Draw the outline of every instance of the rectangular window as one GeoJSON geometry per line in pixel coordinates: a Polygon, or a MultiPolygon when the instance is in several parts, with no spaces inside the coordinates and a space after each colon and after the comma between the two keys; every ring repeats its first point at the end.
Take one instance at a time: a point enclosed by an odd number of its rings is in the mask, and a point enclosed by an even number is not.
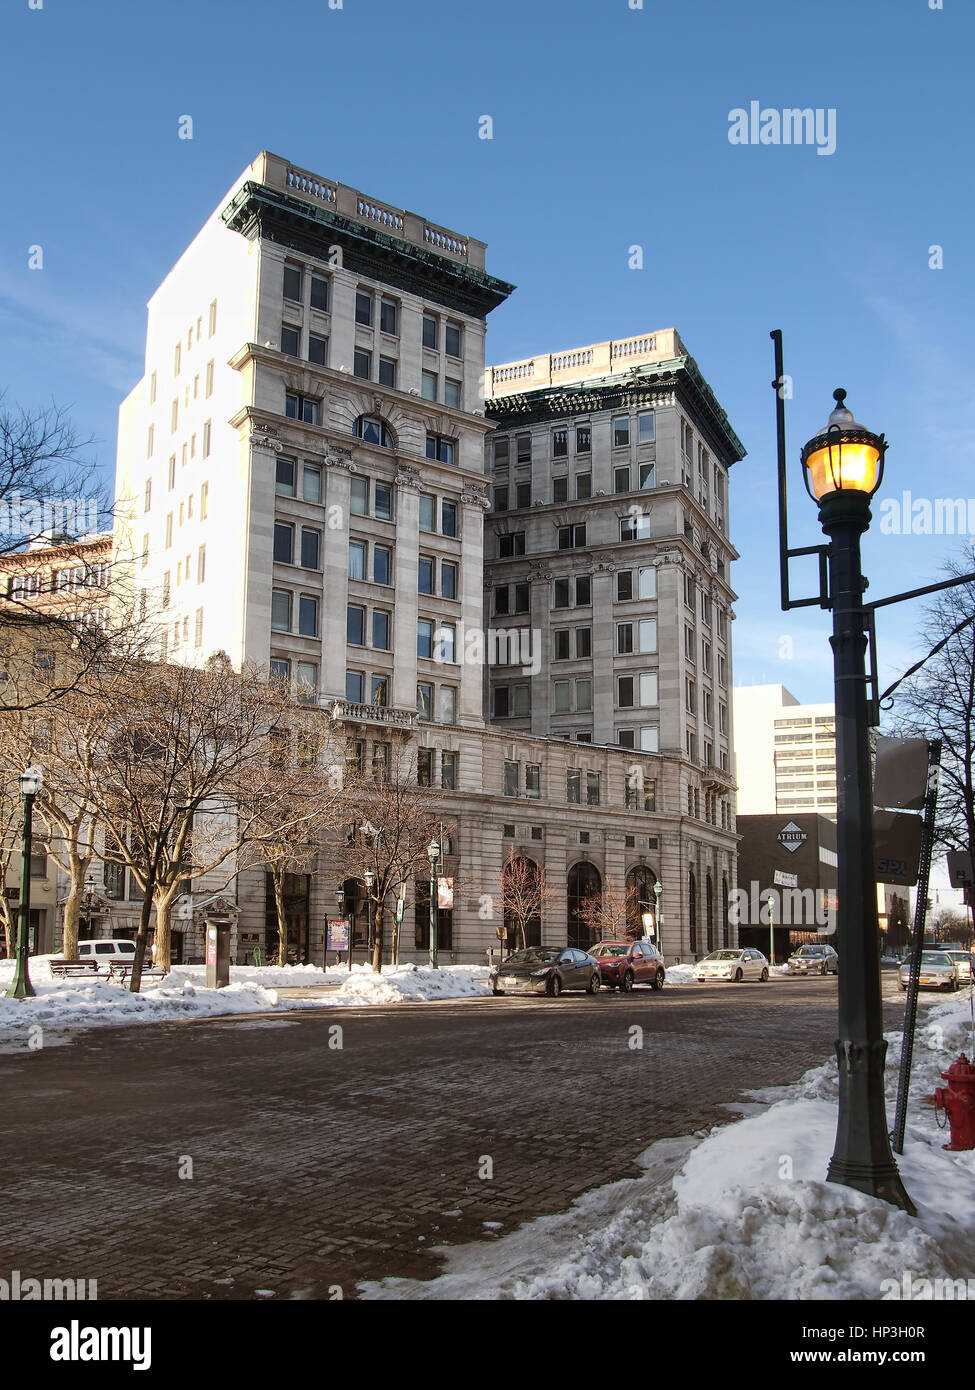
{"type": "Polygon", "coordinates": [[[615,467],[613,471],[615,493],[624,493],[630,491],[630,471],[629,466],[615,467]]]}
{"type": "Polygon", "coordinates": [[[216,334],[217,316],[217,300],[215,299],[209,304],[208,325],[208,336],[212,337],[216,334]]]}
{"type": "Polygon", "coordinates": [[[147,458],[151,458],[154,451],[154,425],[150,425],[147,434],[147,458]]]}
{"type": "Polygon", "coordinates": [[[587,804],[592,805],[600,805],[600,774],[595,772],[587,771],[586,776],[587,804]]]}
{"type": "Polygon", "coordinates": [[[433,684],[420,681],[417,685],[417,713],[422,720],[433,720],[433,684]]]}
{"type": "Polygon", "coordinates": [[[591,452],[591,425],[581,425],[576,427],[576,454],[587,454],[591,452]]]}
{"type": "Polygon", "coordinates": [[[456,790],[457,780],[457,761],[458,755],[454,752],[444,751],[441,756],[441,786],[443,790],[456,790]]]}
{"type": "Polygon", "coordinates": [[[639,465],[639,485],[641,490],[647,489],[651,489],[655,487],[655,465],[652,463],[643,463],[639,465]]]}
{"type": "Polygon", "coordinates": [[[200,505],[199,514],[200,520],[206,520],[208,512],[208,482],[204,482],[201,486],[200,495],[200,505]]]}
{"type": "Polygon", "coordinates": [[[205,580],[206,566],[206,545],[199,545],[197,561],[197,583],[203,583],[205,580]]]}
{"type": "Polygon", "coordinates": [[[539,800],[541,793],[541,764],[526,764],[525,773],[525,787],[526,797],[539,800]]]}
{"type": "Polygon", "coordinates": [[[640,728],[640,747],[642,751],[653,752],[659,752],[659,728],[656,726],[649,726],[640,728]]]}
{"type": "Polygon", "coordinates": [[[436,499],[433,495],[421,494],[419,501],[419,528],[432,533],[436,528],[436,499]]]}
{"type": "Polygon", "coordinates": [[[355,297],[355,323],[368,327],[372,325],[372,296],[370,292],[358,290],[355,297]]]}
{"type": "Polygon", "coordinates": [[[632,571],[618,571],[616,577],[616,601],[623,602],[633,599],[632,580],[632,571]]]}
{"type": "Polygon", "coordinates": [[[568,804],[581,804],[581,771],[577,770],[568,770],[566,774],[566,799],[568,804]]]}
{"type": "Polygon", "coordinates": [[[394,389],[396,384],[396,360],[380,356],[379,361],[379,375],[378,379],[380,384],[386,387],[394,389]]]}
{"type": "Polygon", "coordinates": [[[452,663],[456,661],[456,627],[452,624],[441,624],[438,628],[436,634],[436,659],[441,662],[452,663]]]}
{"type": "Polygon", "coordinates": [[[639,649],[640,653],[651,653],[657,651],[657,624],[656,619],[641,619],[638,625],[639,649]]]}
{"type": "Polygon", "coordinates": [[[440,687],[440,722],[447,725],[452,725],[456,723],[457,713],[457,689],[446,685],[440,687]]]}
{"type": "Polygon", "coordinates": [[[421,395],[424,400],[437,401],[437,392],[438,378],[436,373],[423,370],[421,373],[421,395]]]}
{"type": "Polygon", "coordinates": [[[302,491],[303,501],[320,504],[322,500],[322,469],[316,465],[304,465],[302,472],[302,491]]]}
{"type": "Polygon", "coordinates": [[[300,332],[298,328],[284,323],[281,328],[281,351],[285,354],[295,357],[299,357],[300,337],[300,332]]]}
{"type": "Polygon", "coordinates": [[[507,486],[496,486],[493,491],[494,495],[494,504],[493,508],[495,512],[499,512],[508,510],[509,502],[509,490],[507,486]]]}
{"type": "Polygon", "coordinates": [[[640,568],[638,575],[638,598],[643,599],[656,599],[656,570],[654,566],[640,568]]]}
{"type": "Polygon", "coordinates": [[[650,707],[658,705],[658,678],[656,673],[641,673],[639,677],[639,702],[642,707],[650,707]]]}
{"type": "Polygon", "coordinates": [[[375,515],[376,519],[388,521],[392,520],[392,489],[389,485],[377,482],[375,486],[375,515]]]}
{"type": "Polygon", "coordinates": [[[568,495],[568,481],[567,477],[562,477],[553,479],[553,502],[558,503],[567,501],[568,495]]]}
{"type": "Polygon", "coordinates": [[[294,545],[294,526],[289,523],[276,522],[274,528],[274,534],[273,557],[275,562],[289,564],[293,563],[294,545]]]}
{"type": "Polygon", "coordinates": [[[150,477],[146,481],[144,496],[144,513],[148,513],[150,511],[151,503],[151,495],[152,481],[150,477]]]}
{"type": "Polygon", "coordinates": [[[318,401],[298,394],[286,392],[285,401],[285,413],[287,417],[318,425],[318,401]]]}
{"type": "Polygon", "coordinates": [[[532,443],[530,435],[526,434],[517,437],[516,444],[516,461],[518,464],[531,462],[532,452],[532,443]]]}
{"type": "Polygon", "coordinates": [[[590,679],[584,678],[575,680],[575,707],[577,711],[586,712],[592,710],[592,683],[590,679]]]}
{"type": "Polygon", "coordinates": [[[196,610],[195,621],[194,644],[196,648],[202,647],[203,641],[204,609],[201,607],[196,610]]]}
{"type": "Polygon", "coordinates": [[[289,591],[272,590],[271,623],[272,630],[282,632],[290,632],[292,616],[292,596],[289,591]]]}
{"type": "Polygon", "coordinates": [[[495,439],[494,444],[494,462],[496,471],[502,471],[507,469],[509,464],[509,439],[504,437],[495,439]]]}
{"type": "Polygon", "coordinates": [[[520,771],[520,763],[516,761],[506,761],[504,763],[503,781],[504,779],[503,795],[517,797],[519,793],[520,771]]]}
{"type": "Polygon", "coordinates": [[[348,578],[355,580],[364,580],[366,576],[366,564],[367,548],[366,543],[357,541],[349,541],[348,578]]]}
{"type": "Polygon", "coordinates": [[[568,435],[566,429],[563,427],[552,430],[552,453],[553,457],[558,458],[566,457],[568,452],[568,435]]]}
{"type": "Polygon", "coordinates": [[[387,585],[391,584],[391,564],[392,552],[388,547],[375,546],[373,554],[373,581],[378,584],[387,585]]]}
{"type": "Polygon", "coordinates": [[[417,658],[431,658],[433,654],[433,621],[421,619],[417,624],[417,658]]]}
{"type": "Polygon", "coordinates": [[[369,515],[369,480],[360,476],[351,478],[350,491],[350,511],[356,515],[369,515]]]}
{"type": "Polygon", "coordinates": [[[438,320],[432,315],[424,314],[422,322],[422,344],[424,348],[437,349],[438,345],[438,320]]]}
{"type": "Polygon", "coordinates": [[[212,424],[209,420],[204,423],[203,428],[202,458],[209,457],[211,450],[211,438],[212,424]]]}
{"type": "Polygon", "coordinates": [[[428,787],[432,785],[433,776],[434,750],[420,747],[417,751],[417,785],[428,787]]]}
{"type": "Polygon", "coordinates": [[[567,680],[554,681],[554,710],[555,714],[567,713],[571,711],[571,682],[567,680]]]}
{"type": "Polygon", "coordinates": [[[301,567],[316,570],[320,568],[320,549],[321,533],[314,529],[302,527],[301,534],[301,567]]]}
{"type": "Polygon", "coordinates": [[[372,356],[371,352],[359,349],[354,349],[354,373],[355,377],[367,380],[371,378],[371,366],[372,356]]]}
{"type": "Polygon", "coordinates": [[[310,304],[313,309],[324,311],[328,311],[328,281],[324,278],[313,275],[310,278],[310,304]]]}
{"type": "Polygon", "coordinates": [[[162,608],[168,607],[170,601],[171,581],[171,574],[168,569],[163,575],[162,592],[162,608]]]}
{"type": "Polygon", "coordinates": [[[318,600],[315,596],[301,595],[299,599],[299,635],[313,637],[318,636],[318,600]]]}
{"type": "Polygon", "coordinates": [[[462,383],[458,381],[447,378],[445,379],[444,394],[444,404],[451,408],[460,409],[462,404],[462,383]]]}
{"type": "Polygon", "coordinates": [[[567,579],[556,579],[554,582],[554,601],[553,606],[556,608],[566,608],[570,606],[570,581],[567,579]]]}
{"type": "Polygon", "coordinates": [[[419,556],[418,565],[418,593],[431,595],[435,593],[434,581],[435,561],[432,557],[419,556]]]}
{"type": "Polygon", "coordinates": [[[458,567],[455,562],[441,561],[441,594],[444,599],[457,599],[457,591],[458,567]]]}
{"type": "Polygon", "coordinates": [[[168,473],[168,485],[170,491],[174,489],[176,477],[176,456],[174,455],[169,458],[168,473]]]}
{"type": "Polygon", "coordinates": [[[171,410],[171,433],[176,431],[178,427],[178,422],[179,406],[178,399],[172,401],[171,410]]]}
{"type": "Polygon", "coordinates": [[[629,622],[617,624],[617,644],[616,649],[618,654],[625,654],[632,653],[634,649],[633,644],[633,624],[629,622]]]}
{"type": "Polygon", "coordinates": [[[638,413],[638,444],[648,444],[654,442],[655,434],[655,420],[653,411],[643,411],[638,413]]]}
{"type": "Polygon", "coordinates": [[[591,577],[587,575],[585,576],[577,576],[575,582],[575,602],[576,606],[591,606],[591,577]]]}
{"type": "Polygon", "coordinates": [[[441,508],[442,535],[453,538],[457,537],[457,509],[456,504],[450,502],[444,501],[441,508]]]}
{"type": "Polygon", "coordinates": [[[347,609],[347,643],[351,645],[365,646],[365,621],[366,611],[364,607],[349,605],[347,609]]]}
{"type": "Polygon", "coordinates": [[[276,462],[276,484],[275,489],[276,495],[288,497],[295,497],[295,459],[279,457],[276,462]]]}
{"type": "Polygon", "coordinates": [[[619,416],[613,418],[612,424],[613,436],[613,448],[628,446],[630,442],[630,422],[628,416],[619,416]]]}
{"type": "Polygon", "coordinates": [[[165,536],[165,545],[167,549],[171,547],[173,538],[173,513],[167,513],[165,536]]]}
{"type": "Polygon", "coordinates": [[[585,500],[591,497],[592,493],[592,478],[590,473],[577,474],[575,481],[576,491],[576,498],[579,500],[585,500]]]}
{"type": "Polygon", "coordinates": [[[375,650],[390,650],[390,613],[380,610],[373,610],[372,645],[375,650]]]}
{"type": "Polygon", "coordinates": [[[205,395],[208,399],[211,395],[213,390],[214,374],[214,362],[212,359],[206,364],[205,377],[205,395]]]}
{"type": "Polygon", "coordinates": [[[283,295],[285,299],[301,302],[302,296],[302,270],[286,264],[283,271],[283,295]]]}
{"type": "Polygon", "coordinates": [[[327,364],[328,339],[309,333],[308,346],[308,359],[311,363],[323,366],[327,364]]]}
{"type": "Polygon", "coordinates": [[[380,331],[392,335],[397,335],[398,307],[397,302],[383,297],[380,302],[380,331]]]}
{"type": "Polygon", "coordinates": [[[445,339],[444,348],[447,356],[461,358],[461,329],[459,325],[448,322],[445,327],[445,339]]]}

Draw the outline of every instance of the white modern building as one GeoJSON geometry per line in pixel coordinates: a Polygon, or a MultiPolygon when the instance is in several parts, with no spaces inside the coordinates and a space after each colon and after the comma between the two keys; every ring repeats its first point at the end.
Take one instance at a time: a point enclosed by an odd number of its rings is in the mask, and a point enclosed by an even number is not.
{"type": "Polygon", "coordinates": [[[801,704],[782,684],[735,687],[733,694],[738,815],[816,813],[836,820],[836,762],[834,705],[830,703],[801,704]]]}

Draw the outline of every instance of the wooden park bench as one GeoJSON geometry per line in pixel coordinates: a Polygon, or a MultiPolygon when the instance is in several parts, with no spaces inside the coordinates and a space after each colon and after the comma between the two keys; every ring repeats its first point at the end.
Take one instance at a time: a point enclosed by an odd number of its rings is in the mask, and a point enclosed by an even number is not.
{"type": "Polygon", "coordinates": [[[97,975],[98,971],[98,962],[94,958],[87,960],[53,960],[49,963],[52,976],[63,978],[97,975]]]}
{"type": "MultiPolygon", "coordinates": [[[[109,979],[125,981],[130,977],[133,967],[132,962],[115,960],[109,963],[109,979]]],[[[162,980],[170,973],[160,967],[150,966],[142,968],[141,980],[151,979],[162,980]]]]}

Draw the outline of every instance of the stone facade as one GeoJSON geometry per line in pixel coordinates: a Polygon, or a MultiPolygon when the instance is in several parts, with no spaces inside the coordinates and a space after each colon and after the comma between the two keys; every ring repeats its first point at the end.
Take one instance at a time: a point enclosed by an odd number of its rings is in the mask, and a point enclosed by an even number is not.
{"type": "MultiPolygon", "coordinates": [[[[670,959],[699,953],[722,933],[722,892],[735,883],[730,724],[706,744],[703,726],[682,712],[685,578],[713,605],[714,717],[717,722],[719,654],[730,681],[727,469],[742,450],[674,331],[610,348],[606,379],[586,380],[593,434],[593,497],[551,509],[548,457],[555,400],[501,392],[499,368],[485,370],[485,318],[514,288],[486,272],[484,244],[263,153],[244,171],[150,301],[144,377],[120,409],[115,561],[131,566],[166,658],[197,663],[217,649],[292,681],[297,699],[320,704],[369,761],[387,743],[430,749],[457,831],[443,870],[456,882],[447,960],[478,961],[497,942],[499,870],[510,845],[543,864],[557,887],[582,863],[574,878],[663,881],[663,947],[670,959]],[[589,550],[572,554],[592,581],[592,658],[571,670],[592,670],[593,714],[586,722],[557,713],[547,695],[555,677],[553,576],[565,558],[542,534],[584,518],[593,528],[589,550]],[[652,606],[635,596],[624,612],[658,623],[659,741],[641,746],[640,721],[616,717],[617,676],[648,663],[615,656],[618,574],[625,563],[634,573],[652,566],[657,585],[652,606]],[[531,626],[540,633],[529,717],[493,720],[495,689],[511,676],[491,664],[492,595],[504,579],[529,585],[531,626]],[[492,433],[526,426],[535,434],[529,546],[520,565],[501,566],[495,557],[501,517],[491,510],[492,433]],[[655,411],[658,431],[648,451],[636,436],[629,454],[635,477],[647,461],[669,470],[654,491],[652,543],[620,541],[618,510],[643,501],[646,492],[600,499],[623,454],[609,442],[614,415],[655,411]],[[680,421],[707,450],[699,485],[678,473],[680,421]]],[[[324,853],[315,872],[295,887],[296,951],[320,961],[337,881],[333,857],[324,853]]],[[[238,876],[239,956],[266,945],[264,875],[251,870],[238,876]]],[[[540,928],[547,943],[581,931],[562,897],[540,928]]],[[[423,932],[414,932],[412,898],[407,904],[401,959],[423,959],[423,932]]],[[[561,392],[574,366],[547,360],[552,389],[561,392]]]]}

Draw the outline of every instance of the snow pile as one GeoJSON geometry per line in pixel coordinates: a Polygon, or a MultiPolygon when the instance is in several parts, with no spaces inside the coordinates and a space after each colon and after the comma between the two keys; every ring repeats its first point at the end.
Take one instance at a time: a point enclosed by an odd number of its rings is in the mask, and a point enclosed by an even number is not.
{"type": "MultiPolygon", "coordinates": [[[[807,1073],[795,1086],[750,1094],[770,1102],[765,1111],[712,1131],[703,1140],[661,1141],[641,1158],[647,1174],[586,1194],[565,1214],[539,1219],[497,1242],[446,1250],[447,1273],[430,1282],[392,1280],[361,1286],[367,1298],[657,1299],[790,1299],[869,1300],[901,1296],[906,1279],[973,1280],[968,1289],[975,1291],[975,1152],[946,1153],[933,1110],[921,1104],[963,1046],[970,1053],[972,1034],[971,1002],[968,996],[932,1010],[917,1034],[905,1154],[896,1161],[919,1213],[915,1218],[886,1203],[824,1180],[835,1138],[837,1074],[835,1059],[807,1073]]],[[[901,1038],[890,1033],[887,1066],[888,1107],[892,1116],[901,1038]]]]}
{"type": "Polygon", "coordinates": [[[361,1004],[386,1004],[491,995],[487,966],[455,966],[434,970],[413,965],[385,966],[381,974],[377,974],[368,966],[356,966],[338,991],[342,1003],[361,1004]]]}
{"type": "Polygon", "coordinates": [[[695,983],[694,969],[692,965],[686,964],[678,964],[666,968],[665,979],[666,984],[678,985],[695,983]]]}

